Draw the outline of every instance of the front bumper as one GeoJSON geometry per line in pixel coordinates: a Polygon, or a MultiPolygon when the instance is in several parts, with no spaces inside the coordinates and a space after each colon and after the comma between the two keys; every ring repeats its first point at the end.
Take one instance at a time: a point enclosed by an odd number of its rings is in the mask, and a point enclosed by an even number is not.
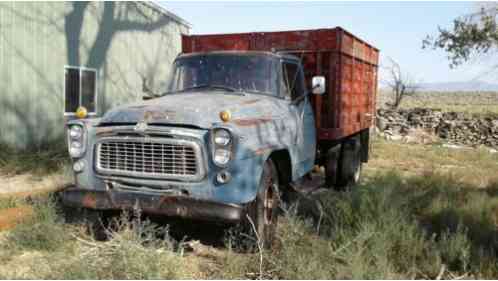
{"type": "Polygon", "coordinates": [[[245,214],[245,210],[241,205],[215,202],[211,201],[192,198],[187,196],[177,195],[154,195],[135,192],[117,191],[102,191],[82,189],[74,187],[70,187],[62,191],[62,200],[64,205],[75,207],[81,207],[98,210],[133,210],[138,207],[143,213],[207,221],[233,223],[239,222],[245,214]]]}

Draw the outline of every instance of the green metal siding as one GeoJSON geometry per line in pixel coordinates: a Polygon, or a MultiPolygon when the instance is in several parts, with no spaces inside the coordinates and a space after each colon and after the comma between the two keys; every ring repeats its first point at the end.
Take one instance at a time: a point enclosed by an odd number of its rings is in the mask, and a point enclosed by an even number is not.
{"type": "Polygon", "coordinates": [[[142,77],[146,77],[151,88],[158,92],[162,91],[169,74],[169,67],[176,56],[181,50],[181,33],[188,33],[188,26],[174,17],[168,17],[147,3],[133,2],[94,2],[79,4],[75,2],[1,2],[0,10],[0,143],[6,143],[21,148],[29,146],[39,146],[63,137],[64,115],[64,66],[68,65],[89,67],[98,69],[97,93],[98,97],[97,107],[99,115],[114,106],[142,98],[142,77]],[[82,11],[83,18],[81,22],[69,17],[75,10],[82,11]],[[75,31],[79,30],[81,25],[80,37],[75,31]],[[74,45],[78,48],[67,48],[74,45]]]}

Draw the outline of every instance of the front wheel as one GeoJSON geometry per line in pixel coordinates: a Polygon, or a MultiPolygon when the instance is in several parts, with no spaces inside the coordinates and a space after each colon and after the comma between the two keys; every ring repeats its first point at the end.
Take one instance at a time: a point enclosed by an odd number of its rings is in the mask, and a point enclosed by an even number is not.
{"type": "Polygon", "coordinates": [[[255,234],[251,237],[264,248],[271,248],[274,240],[278,218],[278,213],[280,201],[280,196],[278,186],[278,173],[274,163],[271,159],[268,159],[264,165],[257,195],[254,201],[249,204],[247,212],[248,215],[245,220],[246,229],[248,229],[248,233],[255,234]]]}

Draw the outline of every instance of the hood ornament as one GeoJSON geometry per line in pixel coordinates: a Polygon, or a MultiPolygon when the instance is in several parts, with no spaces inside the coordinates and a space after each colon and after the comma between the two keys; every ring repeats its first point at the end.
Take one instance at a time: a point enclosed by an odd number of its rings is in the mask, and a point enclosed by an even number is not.
{"type": "Polygon", "coordinates": [[[134,128],[134,131],[141,134],[144,134],[148,128],[148,126],[146,122],[145,121],[141,121],[137,123],[134,128]]]}

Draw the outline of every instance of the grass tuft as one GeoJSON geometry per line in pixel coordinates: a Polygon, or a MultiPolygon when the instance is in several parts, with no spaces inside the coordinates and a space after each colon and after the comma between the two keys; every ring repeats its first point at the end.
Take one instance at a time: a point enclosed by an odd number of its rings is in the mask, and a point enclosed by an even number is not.
{"type": "MultiPolygon", "coordinates": [[[[447,175],[429,174],[407,178],[392,172],[377,175],[350,192],[326,192],[316,196],[323,208],[323,219],[318,230],[317,225],[291,213],[287,214],[279,228],[278,245],[273,251],[264,253],[264,277],[286,279],[409,279],[413,278],[434,279],[438,277],[449,279],[465,276],[471,278],[492,278],[498,276],[498,251],[496,211],[498,207],[498,199],[484,190],[464,184],[447,175]]],[[[228,258],[226,272],[229,278],[249,278],[258,272],[257,253],[243,258],[228,258]]]]}
{"type": "Polygon", "coordinates": [[[57,212],[56,203],[52,197],[45,198],[39,198],[33,202],[33,208],[32,215],[26,217],[10,231],[8,233],[6,237],[6,246],[9,250],[18,252],[23,251],[37,250],[38,251],[54,251],[60,247],[62,247],[69,239],[66,228],[59,216],[57,212]]]}
{"type": "Polygon", "coordinates": [[[0,144],[0,168],[2,172],[10,175],[14,175],[26,173],[32,173],[36,175],[44,175],[59,171],[69,162],[66,146],[63,141],[59,141],[34,148],[30,148],[22,150],[13,148],[4,144],[0,144]]]}

